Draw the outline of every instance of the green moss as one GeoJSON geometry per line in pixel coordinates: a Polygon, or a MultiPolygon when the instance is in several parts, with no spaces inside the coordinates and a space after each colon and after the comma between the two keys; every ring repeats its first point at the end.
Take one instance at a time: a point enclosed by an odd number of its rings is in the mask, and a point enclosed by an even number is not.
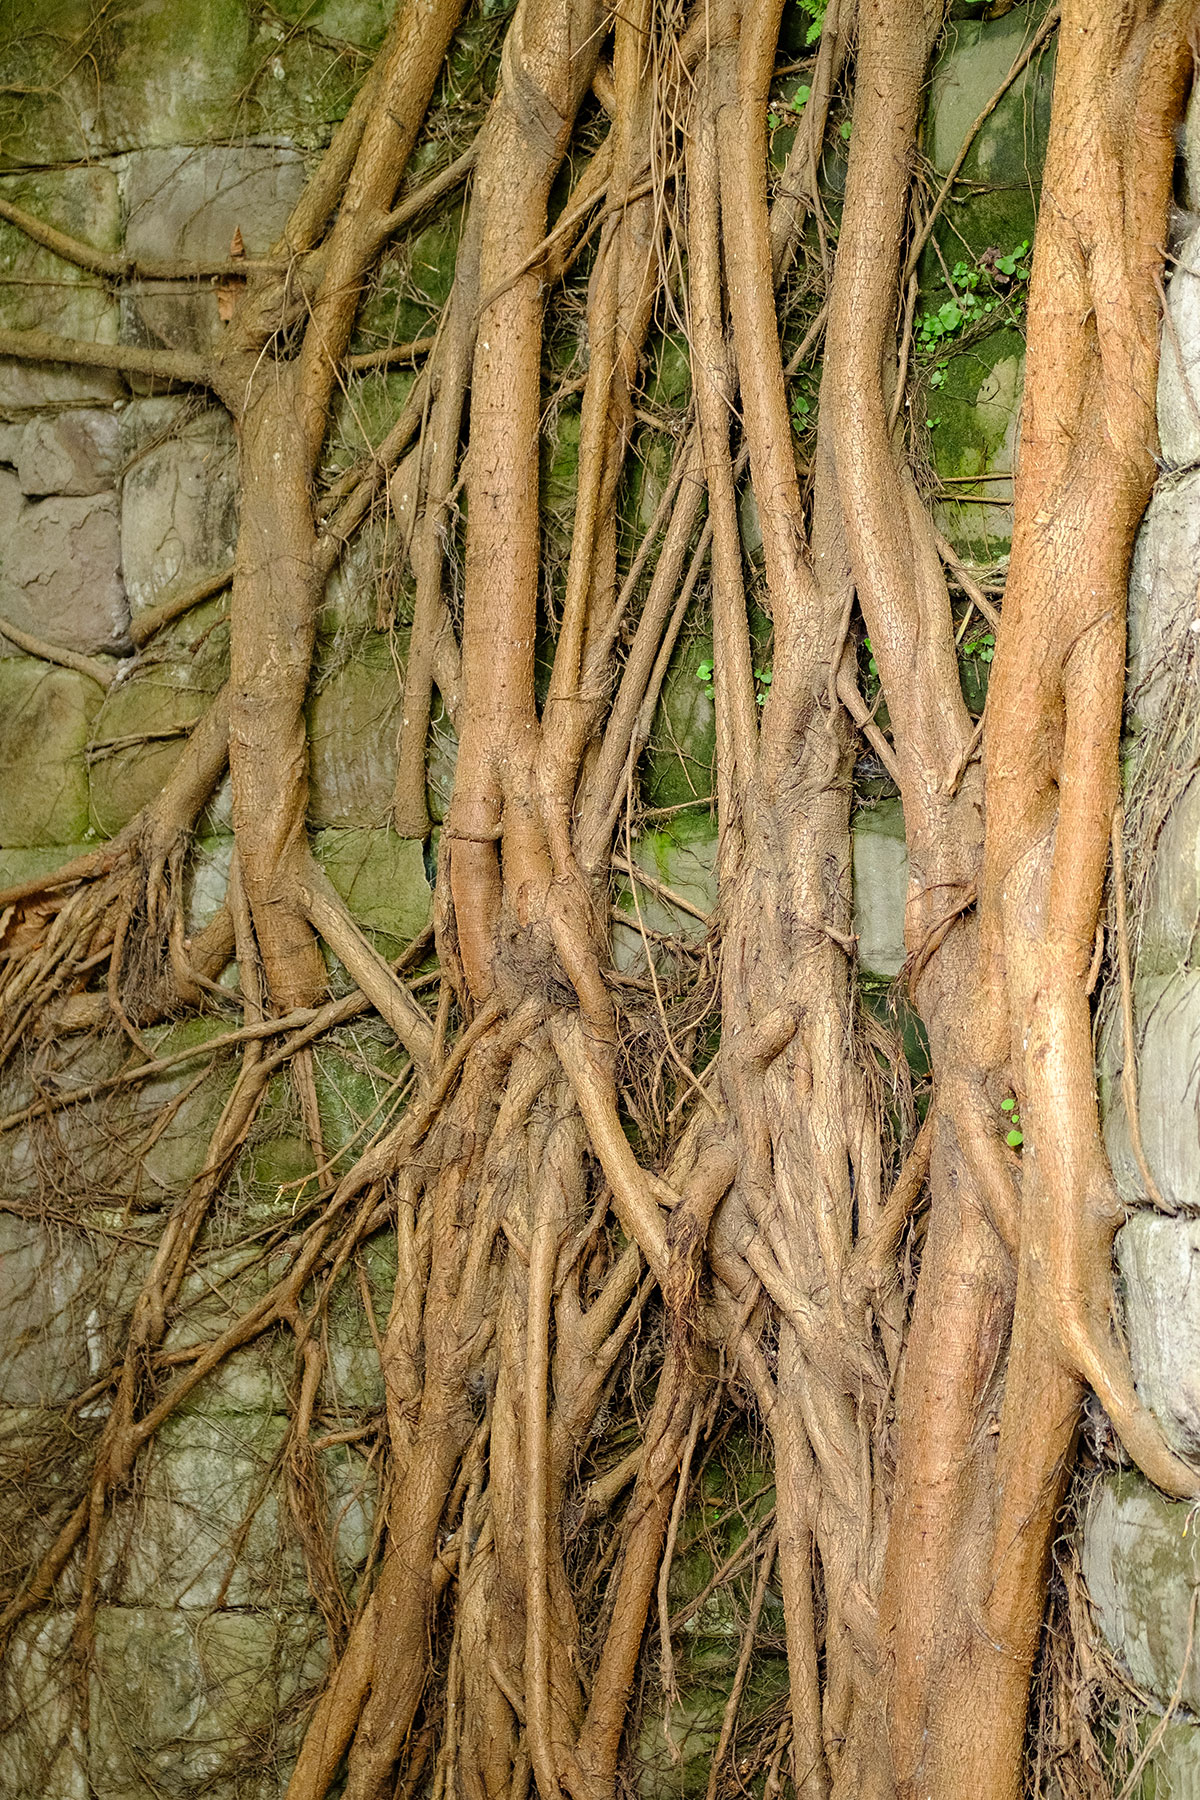
{"type": "Polygon", "coordinates": [[[431,917],[432,899],[420,842],[402,839],[390,830],[349,829],[320,831],[314,841],[315,854],[361,927],[378,936],[381,952],[394,955],[423,929],[431,917]]]}
{"type": "Polygon", "coordinates": [[[103,835],[112,835],[158,794],[182,752],[188,731],[199,719],[225,680],[228,666],[228,628],[220,602],[213,601],[164,633],[158,660],[150,660],[110,691],[95,721],[90,758],[90,801],[92,826],[103,835]]]}
{"type": "Polygon", "coordinates": [[[103,690],[90,677],[29,658],[0,658],[0,845],[16,848],[76,844],[88,836],[88,781],[85,753],[92,726],[104,698],[103,690]]]}
{"type": "MultiPolygon", "coordinates": [[[[38,246],[15,226],[0,222],[0,325],[17,330],[47,330],[89,341],[116,342],[118,317],[117,305],[105,285],[95,277],[38,246]]],[[[101,168],[44,171],[0,181],[2,198],[101,250],[115,250],[120,244],[120,213],[117,180],[113,170],[101,168]]]]}
{"type": "Polygon", "coordinates": [[[373,371],[350,379],[334,404],[323,462],[330,475],[342,471],[379,445],[395,422],[407,400],[415,379],[414,371],[401,369],[373,371]]]}
{"type": "Polygon", "coordinates": [[[943,384],[927,396],[931,420],[929,439],[937,471],[954,497],[942,496],[938,510],[939,524],[959,549],[985,561],[1003,552],[1011,540],[1012,476],[1023,383],[1025,341],[1016,327],[1006,327],[958,350],[949,349],[939,364],[943,384]]]}

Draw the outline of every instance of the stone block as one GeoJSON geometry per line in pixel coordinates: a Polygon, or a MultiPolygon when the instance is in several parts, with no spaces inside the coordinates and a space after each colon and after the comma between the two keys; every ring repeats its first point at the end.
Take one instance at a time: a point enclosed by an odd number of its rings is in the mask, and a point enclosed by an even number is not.
{"type": "Polygon", "coordinates": [[[1128,613],[1129,635],[1129,672],[1127,686],[1127,711],[1134,730],[1154,725],[1178,675],[1198,649],[1193,640],[1200,634],[1200,608],[1197,604],[1197,583],[1200,578],[1200,470],[1159,478],[1136,541],[1131,569],[1128,613]]]}
{"type": "Polygon", "coordinates": [[[706,798],[713,792],[716,748],[715,710],[710,680],[698,676],[697,670],[713,660],[712,642],[698,639],[687,641],[676,650],[666,676],[644,764],[645,772],[644,789],[647,801],[654,806],[681,805],[691,800],[706,798]]]}
{"type": "Polygon", "coordinates": [[[1117,1236],[1116,1249],[1124,1296],[1124,1319],[1138,1394],[1158,1418],[1170,1442],[1181,1454],[1195,1458],[1200,1451],[1200,1217],[1170,1217],[1144,1210],[1136,1213],[1117,1236]]]}
{"type": "Polygon", "coordinates": [[[128,410],[134,415],[125,428],[128,439],[146,444],[128,471],[123,485],[121,527],[125,583],[133,615],[231,564],[237,535],[237,453],[232,425],[224,411],[213,408],[194,418],[178,412],[172,402],[137,402],[128,410]]]}
{"type": "MultiPolygon", "coordinates": [[[[1170,1502],[1138,1473],[1125,1472],[1104,1478],[1094,1489],[1083,1528],[1082,1566],[1092,1605],[1105,1639],[1137,1683],[1163,1705],[1171,1699],[1183,1667],[1193,1589],[1200,1581],[1200,1544],[1191,1507],[1185,1502],[1170,1502]]],[[[1183,1680],[1180,1703],[1192,1712],[1200,1711],[1200,1665],[1193,1656],[1183,1680]]]]}
{"type": "Polygon", "coordinates": [[[1020,332],[1005,328],[972,345],[970,352],[947,359],[944,384],[928,401],[935,416],[931,423],[930,440],[938,473],[954,480],[957,498],[937,504],[939,528],[965,553],[990,561],[1010,545],[1012,532],[1012,477],[1015,466],[1024,376],[1024,347],[1020,332]]]}
{"type": "Polygon", "coordinates": [[[238,97],[252,69],[249,8],[245,0],[189,0],[167,9],[157,0],[137,0],[122,10],[114,59],[104,73],[102,129],[106,148],[121,150],[194,142],[234,133],[240,124],[238,97]]]}
{"type": "Polygon", "coordinates": [[[861,968],[877,975],[892,977],[900,972],[906,957],[904,929],[908,879],[908,861],[902,809],[898,799],[859,809],[854,816],[852,838],[854,930],[858,940],[858,958],[861,968]]]}
{"type": "Polygon", "coordinates": [[[306,1597],[295,1545],[289,1543],[287,1508],[280,1505],[278,1460],[289,1428],[286,1417],[254,1411],[209,1415],[190,1410],[170,1417],[140,1461],[137,1492],[115,1515],[106,1535],[105,1552],[111,1560],[106,1591],[121,1605],[189,1608],[302,1605],[306,1597]]]}
{"type": "Polygon", "coordinates": [[[0,1671],[0,1797],[13,1800],[91,1800],[87,1777],[86,1721],[79,1717],[69,1655],[73,1618],[68,1612],[37,1612],[18,1625],[0,1671]]]}
{"type": "Polygon", "coordinates": [[[96,849],[96,840],[92,840],[70,845],[51,845],[29,848],[0,849],[0,890],[52,873],[77,857],[96,849]]]}
{"type": "Polygon", "coordinates": [[[430,922],[432,899],[421,843],[401,838],[388,829],[323,830],[314,837],[314,853],[360,926],[395,942],[398,946],[411,940],[430,922]]]}
{"type": "Polygon", "coordinates": [[[189,934],[199,933],[210,923],[226,900],[234,841],[231,836],[199,839],[195,842],[188,869],[185,894],[185,923],[189,934]]]}
{"type": "MultiPolygon", "coordinates": [[[[7,329],[51,331],[72,338],[110,343],[115,341],[116,308],[106,285],[94,275],[58,257],[29,238],[15,225],[0,221],[0,321],[7,329]]],[[[0,179],[0,196],[68,234],[102,250],[114,250],[120,245],[120,212],[117,176],[111,168],[97,166],[32,173],[0,179]]]]}
{"type": "Polygon", "coordinates": [[[22,498],[17,478],[0,469],[0,629],[6,617],[16,628],[66,648],[90,654],[117,654],[129,649],[128,611],[122,579],[119,515],[115,494],[98,494],[82,497],[57,496],[34,502],[22,498]]]}
{"type": "MultiPolygon", "coordinates": [[[[1134,1007],[1137,1056],[1139,1118],[1145,1158],[1167,1203],[1193,1211],[1200,1203],[1200,971],[1182,970],[1172,976],[1137,976],[1134,983],[1134,1007]]],[[[1120,1030],[1113,1027],[1106,1036],[1100,1061],[1105,1140],[1119,1192],[1127,1204],[1137,1206],[1147,1199],[1129,1140],[1128,1126],[1119,1086],[1124,1053],[1120,1030]]]]}
{"type": "MultiPolygon", "coordinates": [[[[1011,11],[995,21],[957,18],[951,23],[933,67],[927,118],[927,152],[939,174],[948,173],[973,123],[1003,82],[1034,28],[1028,11],[1011,11]]],[[[964,179],[991,185],[1026,184],[1040,174],[1040,154],[1048,127],[1053,67],[1045,57],[1034,61],[1008,90],[974,140],[962,172],[964,179]]]]}
{"type": "Polygon", "coordinates": [[[94,1310],[93,1258],[82,1239],[12,1214],[0,1213],[0,1404],[7,1406],[42,1406],[65,1400],[88,1384],[102,1352],[94,1310]]]}
{"type": "Polygon", "coordinates": [[[88,833],[88,785],[85,755],[93,723],[104,698],[104,690],[87,676],[22,656],[0,660],[0,768],[5,772],[0,787],[0,844],[17,848],[78,843],[88,833]]]}
{"type": "Polygon", "coordinates": [[[294,1726],[278,1716],[301,1693],[320,1682],[326,1657],[311,1613],[216,1612],[205,1616],[162,1607],[131,1608],[104,1606],[97,1614],[95,1666],[92,1687],[89,1772],[92,1800],[136,1800],[152,1794],[174,1800],[244,1791],[242,1781],[275,1772],[274,1787],[264,1784],[263,1793],[283,1791],[275,1760],[295,1751],[294,1726]]]}
{"type": "MultiPolygon", "coordinates": [[[[46,330],[85,341],[111,343],[117,340],[118,308],[104,282],[37,245],[14,225],[0,222],[0,325],[13,330],[46,330]]],[[[96,167],[45,171],[0,179],[0,194],[48,223],[102,250],[117,249],[120,241],[120,209],[116,175],[110,168],[96,167]]],[[[0,412],[12,414],[47,405],[116,399],[124,393],[123,382],[114,372],[0,358],[0,412]]]]}
{"type": "Polygon", "coordinates": [[[314,0],[283,0],[275,10],[278,17],[294,25],[302,22],[305,27],[329,38],[370,50],[376,49],[382,40],[392,9],[388,0],[314,0]]]}
{"type": "Polygon", "coordinates": [[[1141,922],[1138,962],[1139,973],[1167,973],[1190,959],[1200,923],[1200,777],[1195,775],[1173,804],[1152,853],[1153,861],[1141,922]]]}
{"type": "Polygon", "coordinates": [[[309,819],[316,827],[384,826],[392,807],[402,702],[401,675],[391,658],[387,637],[372,633],[363,654],[326,679],[307,706],[310,768],[309,819]]]}
{"type": "MultiPolygon", "coordinates": [[[[135,151],[127,158],[123,186],[127,219],[126,246],[131,254],[205,262],[226,257],[239,230],[248,257],[264,256],[281,233],[305,181],[305,163],[298,151],[280,146],[236,143],[232,145],[179,145],[135,151]]],[[[122,341],[205,351],[217,342],[222,331],[213,286],[147,282],[131,287],[122,299],[122,341]]]]}
{"type": "MultiPolygon", "coordinates": [[[[645,832],[633,844],[633,862],[657,883],[689,903],[696,911],[706,916],[714,910],[717,898],[716,854],[717,840],[714,822],[703,811],[692,820],[685,813],[666,830],[645,832]]],[[[639,924],[648,931],[696,941],[704,937],[708,926],[701,919],[640,884],[636,886],[636,907],[633,885],[622,879],[617,888],[617,905],[630,919],[628,926],[618,922],[613,925],[614,962],[623,971],[646,965],[646,947],[639,924]]]]}
{"type": "MultiPolygon", "coordinates": [[[[963,238],[976,255],[992,243],[1006,250],[1033,236],[1036,215],[1034,199],[1040,179],[1048,132],[1054,61],[1053,39],[1046,51],[1035,57],[1002,98],[976,136],[962,169],[962,181],[972,184],[954,208],[954,256],[963,238]]],[[[1035,29],[1043,7],[1013,8],[997,20],[956,18],[950,23],[932,68],[926,124],[926,148],[939,174],[947,173],[974,122],[1005,79],[1015,59],[1035,29]]]]}
{"type": "Polygon", "coordinates": [[[105,836],[113,834],[158,794],[183,749],[187,734],[221,686],[227,670],[228,628],[219,621],[220,609],[215,601],[194,611],[158,639],[161,659],[139,665],[110,689],[96,718],[90,755],[89,787],[92,824],[105,836]]]}
{"type": "MultiPolygon", "coordinates": [[[[1139,1800],[1200,1800],[1200,1728],[1194,1723],[1173,1718],[1162,1733],[1146,1767],[1138,1792],[1139,1800]]],[[[1144,1723],[1143,1738],[1158,1727],[1161,1721],[1151,1715],[1144,1723]]]]}
{"type": "Polygon", "coordinates": [[[1168,328],[1162,332],[1157,399],[1157,411],[1162,458],[1169,468],[1189,467],[1200,463],[1200,228],[1185,239],[1167,292],[1168,328]]]}
{"type": "Polygon", "coordinates": [[[120,422],[116,411],[82,408],[32,419],[23,429],[16,447],[17,474],[22,492],[31,496],[58,495],[83,496],[100,494],[112,490],[119,465],[120,422]]]}

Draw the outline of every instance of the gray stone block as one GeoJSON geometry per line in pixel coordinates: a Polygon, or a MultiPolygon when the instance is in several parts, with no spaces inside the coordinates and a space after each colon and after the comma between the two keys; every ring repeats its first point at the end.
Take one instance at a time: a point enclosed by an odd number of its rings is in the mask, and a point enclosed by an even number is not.
{"type": "Polygon", "coordinates": [[[1200,1217],[1170,1217],[1139,1210],[1117,1236],[1116,1247],[1124,1294],[1124,1318],[1138,1394],[1157,1416],[1171,1444],[1183,1454],[1195,1458],[1200,1451],[1200,1217]]]}
{"type": "Polygon", "coordinates": [[[361,927],[403,944],[415,937],[430,920],[433,899],[425,870],[422,846],[414,840],[403,839],[388,829],[323,830],[314,837],[314,853],[361,927]]]}
{"type": "Polygon", "coordinates": [[[237,534],[237,454],[232,425],[224,411],[213,408],[196,418],[181,418],[172,431],[172,408],[154,401],[134,403],[125,434],[134,441],[144,432],[150,441],[126,474],[122,492],[121,534],[125,583],[133,615],[227,566],[232,560],[237,534]]]}
{"type": "Polygon", "coordinates": [[[1197,651],[1195,640],[1200,636],[1200,608],[1197,604],[1197,582],[1200,577],[1200,471],[1189,471],[1158,480],[1135,544],[1129,587],[1129,671],[1126,706],[1135,730],[1154,724],[1180,670],[1197,651]]]}
{"type": "Polygon", "coordinates": [[[21,630],[69,649],[91,654],[117,654],[130,648],[128,637],[129,616],[122,579],[119,514],[115,495],[99,493],[83,497],[56,496],[32,503],[22,497],[17,478],[0,469],[0,628],[5,617],[21,630]]]}
{"type": "Polygon", "coordinates": [[[105,1553],[110,1560],[107,1591],[121,1605],[191,1608],[297,1605],[306,1602],[302,1568],[289,1534],[286,1507],[281,1507],[278,1460],[289,1428],[286,1418],[268,1413],[236,1412],[211,1416],[192,1411],[169,1418],[141,1458],[137,1494],[117,1512],[106,1534],[105,1553]]]}
{"type": "MultiPolygon", "coordinates": [[[[217,1612],[207,1615],[168,1609],[107,1606],[98,1610],[91,1709],[89,1775],[93,1800],[142,1800],[142,1796],[212,1796],[254,1774],[256,1767],[270,1773],[275,1758],[294,1753],[294,1729],[278,1717],[292,1699],[321,1680],[326,1655],[311,1613],[217,1612]]],[[[284,1784],[277,1771],[274,1788],[264,1785],[263,1792],[281,1792],[284,1784]]]]}
{"type": "MultiPolygon", "coordinates": [[[[9,329],[49,331],[85,341],[115,342],[117,313],[105,282],[38,245],[14,224],[0,223],[0,322],[9,329]]],[[[101,250],[115,250],[120,244],[120,213],[117,177],[111,167],[95,166],[10,176],[0,179],[0,195],[47,223],[101,250]]]]}
{"type": "Polygon", "coordinates": [[[235,231],[240,230],[247,257],[264,256],[281,233],[305,182],[305,160],[296,150],[274,145],[234,144],[230,145],[178,145],[135,152],[126,159],[123,186],[126,216],[126,247],[130,254],[202,260],[228,257],[235,231]]]}
{"type": "Polygon", "coordinates": [[[102,688],[87,676],[25,657],[0,659],[0,768],[5,772],[0,787],[0,845],[19,848],[79,842],[89,832],[86,751],[93,721],[105,696],[102,688]]]}
{"type": "Polygon", "coordinates": [[[310,767],[309,818],[315,826],[384,826],[392,807],[402,702],[401,675],[387,654],[387,646],[368,640],[370,659],[352,661],[327,679],[307,705],[310,767]]]}
{"type": "MultiPolygon", "coordinates": [[[[1145,1157],[1161,1192],[1170,1204],[1195,1211],[1200,1201],[1200,971],[1184,970],[1170,977],[1156,976],[1137,977],[1134,986],[1135,1031],[1137,1040],[1138,1110],[1145,1157]]],[[[1145,1202],[1143,1183],[1132,1152],[1119,1083],[1124,1053],[1120,1032],[1114,1027],[1106,1038],[1102,1058],[1102,1090],[1105,1140],[1119,1191],[1126,1203],[1135,1206],[1145,1202]]]]}
{"type": "Polygon", "coordinates": [[[0,1213],[0,1404],[7,1406],[41,1406],[65,1400],[85,1386],[95,1371],[101,1349],[93,1288],[94,1260],[82,1239],[12,1214],[0,1213]]]}
{"type": "MultiPolygon", "coordinates": [[[[273,145],[237,144],[163,147],[133,152],[127,160],[123,188],[127,214],[126,245],[132,255],[208,262],[230,256],[235,232],[240,232],[247,257],[263,256],[277,239],[304,184],[304,160],[296,150],[273,145]]],[[[130,288],[122,298],[121,335],[125,342],[204,350],[218,342],[222,329],[214,286],[145,281],[130,288]]]]}
{"type": "Polygon", "coordinates": [[[1195,776],[1175,801],[1153,850],[1153,860],[1141,925],[1138,960],[1139,973],[1167,973],[1191,958],[1196,935],[1200,927],[1200,776],[1195,776]]]}
{"type": "MultiPolygon", "coordinates": [[[[633,862],[653,880],[676,894],[705,916],[715,909],[717,898],[716,852],[717,840],[715,825],[701,812],[696,819],[676,823],[674,829],[644,832],[632,845],[633,862]]],[[[614,960],[618,969],[629,970],[646,967],[646,945],[641,929],[695,941],[705,937],[706,923],[641,884],[635,887],[623,879],[617,885],[617,906],[630,917],[628,925],[617,922],[612,927],[614,960]]]]}
{"type": "MultiPolygon", "coordinates": [[[[1200,1543],[1192,1508],[1185,1502],[1170,1502],[1138,1473],[1123,1473],[1104,1478],[1094,1489],[1083,1528],[1082,1566],[1090,1598],[1105,1639],[1138,1684],[1163,1705],[1172,1697],[1183,1667],[1193,1589],[1200,1581],[1200,1543]]],[[[1200,1711],[1200,1664],[1193,1656],[1184,1678],[1179,1702],[1190,1711],[1200,1711]]]]}
{"type": "Polygon", "coordinates": [[[119,464],[120,421],[116,410],[79,409],[33,419],[23,428],[16,450],[17,473],[22,491],[30,496],[55,495],[83,496],[104,493],[113,487],[119,464]]]}
{"type": "Polygon", "coordinates": [[[862,968],[874,974],[891,977],[899,973],[906,956],[904,929],[908,879],[908,859],[900,801],[884,801],[872,808],[862,808],[855,814],[852,836],[854,911],[854,930],[858,939],[858,959],[862,968]]]}
{"type": "Polygon", "coordinates": [[[1187,467],[1200,463],[1200,229],[1196,229],[1184,242],[1167,293],[1168,323],[1162,334],[1157,400],[1159,434],[1163,459],[1169,467],[1187,467]]]}
{"type": "Polygon", "coordinates": [[[90,1800],[87,1775],[86,1722],[77,1711],[69,1653],[73,1619],[68,1612],[38,1612],[18,1625],[0,1671],[0,1800],[90,1800]]]}

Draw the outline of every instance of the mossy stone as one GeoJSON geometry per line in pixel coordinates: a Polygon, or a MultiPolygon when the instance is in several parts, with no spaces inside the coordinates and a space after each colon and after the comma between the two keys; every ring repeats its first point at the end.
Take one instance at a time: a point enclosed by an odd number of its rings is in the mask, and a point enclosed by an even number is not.
{"type": "Polygon", "coordinates": [[[705,663],[711,667],[713,652],[711,638],[686,638],[675,650],[668,668],[644,764],[644,794],[652,806],[679,805],[695,799],[706,799],[712,791],[716,744],[715,708],[711,692],[711,678],[696,673],[705,663]]]}
{"type": "Polygon", "coordinates": [[[392,805],[402,704],[402,678],[393,656],[400,653],[386,634],[371,632],[360,642],[355,657],[324,680],[307,707],[310,769],[309,818],[316,827],[384,826],[392,805]]]}
{"type": "Polygon", "coordinates": [[[88,835],[89,819],[86,747],[105,696],[102,688],[88,676],[27,657],[0,659],[0,791],[0,845],[15,848],[77,844],[88,835]]]}
{"type": "Polygon", "coordinates": [[[198,721],[224,681],[228,664],[228,629],[219,604],[213,601],[166,634],[159,661],[140,666],[110,690],[95,721],[90,758],[91,825],[105,836],[112,835],[158,794],[181,755],[189,729],[198,721]]]}
{"type": "Polygon", "coordinates": [[[1012,533],[1012,482],[1024,378],[1024,341],[1019,331],[1008,326],[959,351],[948,350],[944,358],[944,384],[927,397],[932,419],[930,438],[936,469],[955,497],[943,495],[936,510],[940,527],[961,552],[988,560],[1008,549],[1012,533]]]}
{"type": "Polygon", "coordinates": [[[381,938],[381,951],[395,944],[396,952],[426,927],[432,915],[432,897],[420,842],[401,838],[389,829],[350,829],[319,831],[314,840],[314,853],[360,926],[381,938]]]}
{"type": "Polygon", "coordinates": [[[379,47],[394,9],[389,0],[314,0],[280,0],[273,10],[288,24],[342,43],[373,51],[379,47]]]}
{"type": "MultiPolygon", "coordinates": [[[[14,225],[0,222],[0,324],[9,329],[48,331],[90,342],[115,343],[117,335],[118,309],[107,287],[94,276],[36,244],[14,225]]],[[[43,221],[101,250],[115,250],[120,244],[120,208],[117,176],[107,167],[49,170],[0,180],[2,198],[29,211],[43,221]]]]}
{"type": "Polygon", "coordinates": [[[1191,1711],[1200,1711],[1200,1671],[1194,1659],[1183,1669],[1193,1591],[1200,1582],[1200,1545],[1190,1504],[1169,1500],[1137,1472],[1124,1472],[1104,1478],[1094,1490],[1084,1527],[1082,1563],[1091,1603],[1105,1638],[1139,1685],[1165,1705],[1180,1685],[1179,1701],[1191,1711]]]}
{"type": "Polygon", "coordinates": [[[378,447],[396,421],[407,400],[415,379],[412,370],[372,371],[350,379],[334,404],[323,460],[327,474],[341,472],[378,447]]]}

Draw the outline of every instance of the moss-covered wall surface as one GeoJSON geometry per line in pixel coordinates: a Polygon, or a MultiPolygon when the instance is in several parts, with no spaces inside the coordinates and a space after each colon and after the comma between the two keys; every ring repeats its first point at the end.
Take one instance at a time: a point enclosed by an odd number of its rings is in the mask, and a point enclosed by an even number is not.
{"type": "MultiPolygon", "coordinates": [[[[225,413],[192,397],[102,372],[0,361],[0,888],[55,867],[117,832],[159,788],[229,663],[225,595],[194,606],[135,653],[131,630],[152,608],[229,567],[237,530],[237,447],[225,413]],[[2,635],[4,625],[98,662],[93,675],[30,655],[2,635]]],[[[161,1433],[107,1534],[92,1662],[82,1670],[69,1654],[79,1572],[69,1565],[52,1602],[23,1622],[0,1689],[0,1800],[260,1800],[281,1793],[304,1707],[326,1664],[328,1633],[289,1521],[283,1468],[292,1359],[257,1346],[235,1354],[161,1433]]],[[[0,194],[101,249],[197,259],[266,251],[382,38],[389,0],[123,0],[0,0],[0,194]]],[[[121,1039],[63,1036],[0,1080],[0,1115],[19,1114],[60,1090],[100,1084],[62,1142],[53,1111],[0,1133],[0,1466],[26,1497],[20,1518],[0,1521],[0,1582],[36,1548],[68,1470],[98,1428],[87,1386],[106,1361],[162,1216],[196,1173],[233,1070],[205,1049],[222,1028],[217,1018],[154,1027],[147,1046],[173,1066],[128,1094],[114,1083],[127,1059],[121,1039]],[[80,1229],[63,1190],[82,1170],[96,1199],[80,1229]]],[[[911,423],[944,530],[993,594],[1006,567],[1023,364],[1022,310],[1053,64],[1045,52],[1009,90],[974,143],[961,190],[921,264],[914,350],[922,415],[911,423]]],[[[1195,1041],[1200,1033],[1200,792],[1192,782],[1162,824],[1154,878],[1146,887],[1137,980],[1146,1145],[1178,1217],[1137,1216],[1121,1238],[1135,1360],[1148,1397],[1193,1451],[1200,1438],[1200,1243],[1195,1041]]],[[[310,827],[318,856],[361,926],[393,957],[429,924],[434,851],[389,827],[410,610],[394,513],[378,518],[329,582],[309,709],[310,827]]],[[[677,647],[641,776],[650,818],[627,850],[648,881],[617,893],[616,962],[633,971],[663,930],[702,945],[716,894],[711,642],[699,634],[677,647]]],[[[1137,1680],[1160,1705],[1174,1692],[1197,1564],[1186,1516],[1123,1474],[1097,1492],[1084,1549],[1103,1628],[1137,1680]]],[[[1135,575],[1134,739],[1160,756],[1158,647],[1200,669],[1200,430],[1165,365],[1162,416],[1167,461],[1135,575]]],[[[106,342],[205,349],[223,329],[218,283],[101,282],[0,224],[0,324],[106,342]]],[[[376,1472],[353,1435],[383,1407],[372,1329],[385,1319],[395,1260],[379,1233],[324,1323],[335,1389],[318,1471],[347,1592],[374,1549],[376,1472]]],[[[274,1277],[261,1249],[313,1171],[306,1140],[282,1088],[265,1110],[166,1347],[182,1357],[274,1277]]],[[[637,1757],[645,1799],[704,1792],[742,1623],[721,1599],[688,1613],[673,1702],[649,1707],[637,1757]]],[[[882,1005],[903,963],[907,863],[899,799],[867,756],[858,771],[854,856],[856,926],[865,988],[882,1005]]],[[[1038,5],[955,18],[933,73],[925,135],[931,193],[1010,66],[1038,5]]],[[[739,1441],[714,1461],[701,1510],[683,1520],[670,1604],[684,1612],[771,1510],[770,1474],[753,1444],[739,1441]]],[[[404,1101],[403,1071],[384,1027],[360,1019],[328,1037],[317,1058],[318,1101],[330,1145],[359,1140],[404,1101]]],[[[356,351],[421,339],[450,290],[460,213],[452,207],[384,266],[361,311],[356,351]]],[[[333,473],[380,439],[414,378],[402,367],[356,374],[343,394],[326,453],[333,473]]],[[[465,142],[484,109],[502,6],[485,0],[464,31],[443,110],[465,142]]],[[[549,563],[569,539],[580,416],[569,400],[546,417],[543,474],[549,563]]],[[[201,931],[225,897],[232,844],[227,800],[215,797],[189,868],[189,930],[201,931]]],[[[772,1727],[786,1691],[780,1601],[769,1591],[744,1711],[772,1727]]],[[[1155,1762],[1159,1796],[1198,1792],[1200,1748],[1176,1722],[1155,1762]]],[[[993,640],[964,602],[960,637],[966,698],[981,712],[993,640]]],[[[647,381],[646,406],[680,404],[690,388],[685,350],[668,338],[647,381]]],[[[435,718],[429,761],[430,814],[442,818],[454,774],[454,733],[435,718]]],[[[1185,357],[1200,366],[1200,280],[1180,271],[1172,292],[1185,357]]],[[[645,453],[636,510],[643,527],[654,512],[668,458],[645,453]]],[[[752,493],[739,509],[748,570],[762,554],[752,493]]],[[[797,437],[803,447],[816,376],[808,372],[792,394],[797,437]]],[[[1132,1203],[1140,1200],[1114,1107],[1112,1145],[1132,1203]]],[[[763,619],[760,693],[770,684],[769,634],[763,619]]],[[[1196,768],[1194,690],[1186,750],[1196,768]]]]}

